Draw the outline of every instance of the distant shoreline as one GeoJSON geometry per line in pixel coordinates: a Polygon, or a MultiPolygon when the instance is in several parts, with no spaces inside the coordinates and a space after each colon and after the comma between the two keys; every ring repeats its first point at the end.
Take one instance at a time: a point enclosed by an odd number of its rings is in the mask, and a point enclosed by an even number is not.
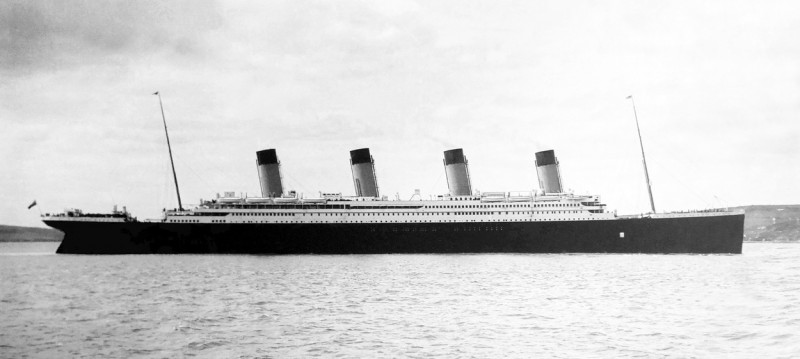
{"type": "Polygon", "coordinates": [[[768,240],[770,241],[764,240],[765,241],[759,240],[744,240],[743,243],[800,243],[800,239],[796,240],[768,240]]]}
{"type": "Polygon", "coordinates": [[[20,239],[12,239],[0,238],[0,243],[52,243],[61,242],[61,239],[36,239],[32,240],[20,239]]]}
{"type": "Polygon", "coordinates": [[[57,230],[50,228],[28,227],[0,225],[0,242],[60,242],[63,238],[64,234],[57,230]]]}
{"type": "Polygon", "coordinates": [[[800,205],[752,205],[748,206],[736,207],[745,210],[744,237],[744,241],[749,242],[800,243],[800,205]]]}

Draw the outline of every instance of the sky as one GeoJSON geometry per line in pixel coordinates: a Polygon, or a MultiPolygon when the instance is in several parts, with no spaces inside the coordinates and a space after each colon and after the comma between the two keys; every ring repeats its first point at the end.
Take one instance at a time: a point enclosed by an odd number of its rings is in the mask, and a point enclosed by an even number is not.
{"type": "Polygon", "coordinates": [[[43,226],[39,215],[76,207],[89,212],[109,212],[114,205],[124,206],[140,219],[160,217],[162,209],[178,207],[156,90],[162,97],[183,203],[192,205],[226,191],[259,196],[255,151],[276,148],[286,187],[316,198],[320,191],[354,195],[348,151],[369,146],[374,159],[381,195],[408,200],[417,188],[425,199],[448,191],[442,162],[443,151],[462,147],[467,157],[474,191],[528,191],[538,188],[533,153],[553,148],[559,161],[564,187],[578,194],[599,194],[610,209],[622,214],[647,212],[649,205],[630,94],[634,98],[658,212],[759,204],[800,204],[800,40],[800,3],[793,1],[404,1],[144,1],[0,1],[0,59],[0,224],[43,226]]]}

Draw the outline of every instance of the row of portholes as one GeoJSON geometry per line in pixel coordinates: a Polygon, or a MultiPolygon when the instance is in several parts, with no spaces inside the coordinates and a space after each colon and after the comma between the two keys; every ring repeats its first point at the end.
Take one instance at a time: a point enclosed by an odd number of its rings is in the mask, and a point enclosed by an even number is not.
{"type": "Polygon", "coordinates": [[[501,204],[479,205],[434,205],[426,206],[426,208],[544,208],[567,207],[579,207],[579,204],[575,203],[542,203],[540,204],[501,204]]]}
{"type": "MultiPolygon", "coordinates": [[[[400,216],[423,215],[513,215],[526,215],[531,212],[444,212],[438,213],[434,212],[422,213],[404,213],[353,213],[348,215],[353,216],[400,216]]],[[[185,219],[177,220],[173,219],[168,222],[175,223],[200,223],[200,220],[190,219],[185,219]]],[[[575,213],[579,213],[582,211],[548,211],[544,212],[533,212],[540,214],[575,213]]],[[[533,221],[552,220],[578,220],[581,218],[551,219],[553,218],[541,219],[532,218],[533,221]]],[[[264,213],[260,214],[250,214],[253,215],[272,215],[291,216],[291,213],[264,213]]],[[[415,221],[406,221],[411,223],[422,222],[458,222],[454,220],[434,221],[427,221],[423,220],[415,221]]],[[[281,223],[304,223],[304,221],[278,221],[281,223]]],[[[211,223],[226,223],[226,220],[211,220],[211,223]]],[[[378,223],[392,223],[395,221],[379,221],[378,223]]],[[[234,215],[245,215],[248,213],[236,213],[234,215]]],[[[259,223],[259,221],[248,221],[248,223],[259,223]]],[[[496,219],[491,222],[504,221],[500,219],[496,219]]],[[[512,221],[523,221],[519,219],[509,219],[512,221]]],[[[260,223],[271,223],[266,221],[260,221],[260,223]]],[[[376,223],[368,221],[366,223],[376,223]]],[[[361,224],[366,222],[360,221],[361,224]]]]}
{"type": "Polygon", "coordinates": [[[367,223],[365,224],[376,223],[466,223],[475,222],[479,223],[498,222],[526,222],[549,221],[597,220],[600,218],[534,218],[536,219],[527,218],[525,219],[511,219],[482,221],[470,220],[472,221],[444,220],[440,221],[430,220],[391,221],[377,220],[379,221],[254,221],[232,222],[227,223],[253,223],[257,224],[262,223],[266,224],[271,223],[304,223],[308,224],[325,223],[351,223],[356,224],[367,223]]]}
{"type": "Polygon", "coordinates": [[[357,216],[422,216],[445,215],[527,215],[532,213],[537,214],[579,213],[583,211],[513,211],[509,212],[415,212],[391,212],[369,213],[231,213],[235,216],[295,216],[316,216],[320,217],[325,216],[357,216]]]}

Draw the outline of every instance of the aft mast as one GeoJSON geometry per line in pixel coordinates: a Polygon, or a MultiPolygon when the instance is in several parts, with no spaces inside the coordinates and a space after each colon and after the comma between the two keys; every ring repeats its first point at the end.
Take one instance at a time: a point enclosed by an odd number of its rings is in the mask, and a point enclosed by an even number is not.
{"type": "Polygon", "coordinates": [[[180,211],[183,211],[177,178],[170,144],[167,128],[163,107],[163,104],[159,93],[158,91],[152,94],[157,95],[159,99],[160,109],[161,107],[162,118],[165,130],[166,137],[170,159],[172,171],[176,189],[178,202],[180,211]]]}
{"type": "Polygon", "coordinates": [[[633,108],[639,141],[642,155],[642,159],[647,187],[648,191],[651,209],[652,213],[656,213],[652,192],[651,185],[647,168],[645,154],[642,141],[641,134],[638,122],[638,118],[635,107],[635,103],[632,95],[630,95],[625,98],[630,99],[632,104],[633,108]]]}

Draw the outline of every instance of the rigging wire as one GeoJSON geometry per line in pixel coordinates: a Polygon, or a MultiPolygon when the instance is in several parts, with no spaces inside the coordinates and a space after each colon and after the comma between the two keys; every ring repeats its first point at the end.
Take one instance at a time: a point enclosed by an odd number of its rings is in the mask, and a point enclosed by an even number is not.
{"type": "MultiPolygon", "coordinates": [[[[286,172],[285,167],[281,166],[281,173],[290,179],[291,181],[288,186],[285,187],[287,188],[296,187],[300,190],[295,190],[299,193],[304,193],[304,192],[309,189],[302,183],[293,176],[287,170],[286,172]],[[292,182],[296,184],[295,186],[292,186],[292,182]]],[[[296,189],[291,189],[294,190],[296,189]]]]}
{"type": "MultiPolygon", "coordinates": [[[[445,173],[444,171],[439,171],[439,174],[435,181],[431,183],[428,188],[435,188],[438,186],[435,184],[440,183],[440,182],[445,173]]],[[[433,192],[433,190],[429,190],[432,192],[433,192]]],[[[435,193],[430,193],[433,194],[437,194],[435,193]]]]}
{"type": "MultiPolygon", "coordinates": [[[[683,193],[689,193],[702,203],[707,208],[712,207],[713,201],[709,201],[708,197],[703,195],[695,190],[696,185],[694,186],[690,186],[678,176],[678,171],[673,170],[676,168],[680,168],[684,163],[671,160],[672,157],[677,157],[679,156],[666,156],[667,160],[671,164],[664,165],[659,161],[651,161],[660,171],[661,173],[665,173],[684,189],[683,193]]],[[[711,191],[700,191],[706,193],[711,193],[711,191]]],[[[656,160],[663,157],[655,156],[656,160]]],[[[660,148],[660,146],[655,146],[653,147],[660,148]]],[[[696,173],[696,171],[691,171],[692,173],[696,173]]],[[[670,153],[668,149],[666,153],[670,153]]],[[[683,161],[684,157],[680,157],[683,161]]],[[[715,198],[717,196],[712,194],[715,198]]]]}

